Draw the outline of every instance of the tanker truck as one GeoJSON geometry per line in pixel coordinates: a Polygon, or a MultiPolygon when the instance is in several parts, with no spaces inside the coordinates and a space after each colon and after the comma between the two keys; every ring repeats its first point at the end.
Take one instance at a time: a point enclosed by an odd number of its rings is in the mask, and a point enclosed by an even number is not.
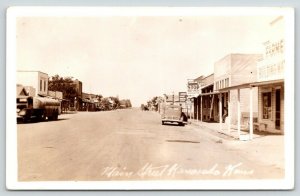
{"type": "Polygon", "coordinates": [[[39,120],[39,121],[43,121],[47,119],[50,120],[57,120],[58,116],[61,112],[61,105],[60,101],[51,98],[34,96],[36,97],[28,96],[18,96],[17,99],[17,118],[22,118],[24,122],[25,122],[31,119],[31,118],[35,118],[39,120]]]}

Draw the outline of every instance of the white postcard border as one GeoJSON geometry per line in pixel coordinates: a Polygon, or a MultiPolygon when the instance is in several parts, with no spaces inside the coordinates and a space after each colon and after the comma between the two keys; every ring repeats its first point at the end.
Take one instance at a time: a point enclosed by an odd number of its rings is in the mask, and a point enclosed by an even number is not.
{"type": "Polygon", "coordinates": [[[7,46],[6,85],[6,185],[8,189],[19,190],[150,190],[154,189],[159,190],[181,190],[198,189],[207,190],[244,190],[292,189],[294,186],[294,105],[294,22],[294,11],[292,8],[242,7],[237,8],[235,7],[140,7],[10,7],[7,11],[7,46]],[[222,15],[231,16],[272,15],[278,15],[281,14],[286,18],[286,65],[293,65],[285,67],[285,119],[287,119],[285,125],[285,144],[285,178],[281,180],[200,180],[178,181],[108,181],[68,182],[64,181],[46,182],[19,182],[17,176],[18,167],[17,164],[17,129],[15,115],[15,99],[16,69],[16,18],[27,16],[73,16],[80,17],[84,16],[88,17],[101,16],[200,16],[218,16],[222,15]]]}

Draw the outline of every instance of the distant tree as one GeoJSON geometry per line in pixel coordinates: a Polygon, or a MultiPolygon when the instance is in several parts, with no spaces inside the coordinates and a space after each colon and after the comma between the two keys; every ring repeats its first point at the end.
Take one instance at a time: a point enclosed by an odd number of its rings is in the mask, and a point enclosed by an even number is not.
{"type": "Polygon", "coordinates": [[[153,110],[158,111],[158,107],[159,97],[156,96],[152,98],[153,99],[148,100],[146,106],[147,104],[147,107],[153,110]]]}
{"type": "Polygon", "coordinates": [[[97,100],[100,102],[103,97],[100,93],[99,95],[96,95],[97,100]]]}
{"type": "Polygon", "coordinates": [[[106,111],[106,110],[110,110],[112,108],[111,103],[109,99],[110,98],[101,98],[100,103],[100,109],[106,111]]]}
{"type": "Polygon", "coordinates": [[[113,101],[112,105],[112,109],[116,109],[120,108],[120,102],[118,97],[116,97],[110,96],[112,97],[108,97],[113,101]]]}
{"type": "Polygon", "coordinates": [[[60,75],[55,75],[50,78],[48,86],[49,90],[54,91],[59,91],[63,93],[63,98],[66,99],[72,100],[76,97],[78,96],[76,89],[76,87],[73,81],[72,77],[65,77],[65,78],[58,76],[60,75]]]}
{"type": "Polygon", "coordinates": [[[132,106],[130,99],[127,99],[125,103],[126,103],[126,106],[127,108],[131,108],[132,106]]]}

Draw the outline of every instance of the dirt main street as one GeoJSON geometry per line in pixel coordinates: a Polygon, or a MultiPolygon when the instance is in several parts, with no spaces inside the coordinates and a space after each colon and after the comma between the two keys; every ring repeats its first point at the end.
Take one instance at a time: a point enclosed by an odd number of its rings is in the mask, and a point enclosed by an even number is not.
{"type": "Polygon", "coordinates": [[[259,179],[282,178],[284,174],[284,170],[278,167],[251,160],[237,148],[233,148],[212,138],[205,128],[200,130],[191,125],[181,126],[161,125],[160,117],[158,113],[150,111],[141,111],[137,108],[120,110],[100,112],[79,112],[75,114],[68,114],[60,115],[58,121],[51,121],[21,124],[17,124],[18,132],[18,176],[20,181],[85,181],[108,180],[173,180],[196,179],[259,179]]]}

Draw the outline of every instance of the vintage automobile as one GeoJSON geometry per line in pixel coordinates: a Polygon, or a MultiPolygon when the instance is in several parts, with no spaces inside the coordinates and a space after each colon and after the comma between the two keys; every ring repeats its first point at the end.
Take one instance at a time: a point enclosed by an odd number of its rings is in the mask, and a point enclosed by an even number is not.
{"type": "Polygon", "coordinates": [[[183,125],[187,124],[187,117],[183,111],[181,106],[173,105],[167,105],[163,108],[161,117],[162,123],[163,126],[166,123],[177,123],[178,125],[185,126],[183,125]]]}

